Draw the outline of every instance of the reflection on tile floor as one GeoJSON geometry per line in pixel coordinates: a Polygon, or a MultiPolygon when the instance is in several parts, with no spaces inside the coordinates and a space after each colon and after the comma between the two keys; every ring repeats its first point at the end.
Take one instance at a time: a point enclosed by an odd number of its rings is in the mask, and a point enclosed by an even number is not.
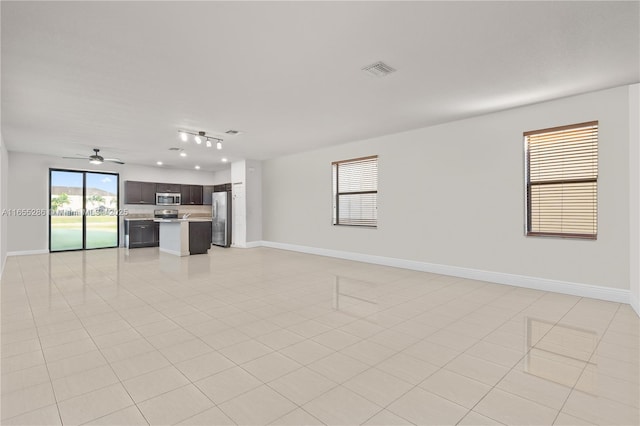
{"type": "Polygon", "coordinates": [[[8,258],[1,284],[2,320],[2,424],[137,424],[310,424],[442,424],[559,424],[639,425],[639,360],[640,320],[628,305],[271,249],[212,249],[208,255],[179,258],[150,249],[114,249],[8,258]]]}

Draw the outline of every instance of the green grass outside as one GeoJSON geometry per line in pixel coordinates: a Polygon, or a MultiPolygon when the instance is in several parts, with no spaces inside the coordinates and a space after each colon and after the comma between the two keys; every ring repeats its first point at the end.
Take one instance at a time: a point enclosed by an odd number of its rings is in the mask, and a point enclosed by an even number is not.
{"type": "MultiPolygon", "coordinates": [[[[82,249],[82,216],[51,216],[51,251],[56,251],[78,249],[82,249]]],[[[114,216],[86,216],[87,225],[86,234],[86,248],[91,248],[112,247],[117,245],[117,222],[118,218],[114,216]]]]}

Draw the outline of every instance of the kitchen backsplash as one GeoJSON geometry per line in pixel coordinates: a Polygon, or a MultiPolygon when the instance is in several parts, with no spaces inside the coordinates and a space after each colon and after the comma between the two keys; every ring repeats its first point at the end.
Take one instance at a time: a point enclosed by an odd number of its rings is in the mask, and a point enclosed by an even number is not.
{"type": "Polygon", "coordinates": [[[128,204],[123,206],[128,213],[125,217],[131,218],[152,217],[155,209],[178,209],[179,213],[179,217],[189,212],[194,217],[211,217],[211,206],[190,206],[186,205],[182,206],[154,206],[148,205],[144,206],[132,205],[128,204]]]}

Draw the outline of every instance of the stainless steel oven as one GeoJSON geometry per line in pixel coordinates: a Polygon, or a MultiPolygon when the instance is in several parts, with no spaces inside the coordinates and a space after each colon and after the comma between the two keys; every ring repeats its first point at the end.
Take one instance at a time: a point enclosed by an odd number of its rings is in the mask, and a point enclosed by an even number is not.
{"type": "Polygon", "coordinates": [[[156,200],[154,204],[164,206],[172,206],[181,204],[181,193],[156,193],[156,200]]]}

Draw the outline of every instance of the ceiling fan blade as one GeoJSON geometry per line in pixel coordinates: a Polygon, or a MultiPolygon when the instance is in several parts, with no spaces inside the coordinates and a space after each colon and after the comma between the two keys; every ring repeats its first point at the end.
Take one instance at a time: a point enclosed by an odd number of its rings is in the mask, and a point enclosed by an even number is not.
{"type": "Polygon", "coordinates": [[[118,164],[126,164],[118,159],[104,159],[105,162],[110,162],[118,164]]]}
{"type": "Polygon", "coordinates": [[[64,159],[71,159],[84,160],[88,160],[88,158],[86,157],[61,157],[64,159]]]}

